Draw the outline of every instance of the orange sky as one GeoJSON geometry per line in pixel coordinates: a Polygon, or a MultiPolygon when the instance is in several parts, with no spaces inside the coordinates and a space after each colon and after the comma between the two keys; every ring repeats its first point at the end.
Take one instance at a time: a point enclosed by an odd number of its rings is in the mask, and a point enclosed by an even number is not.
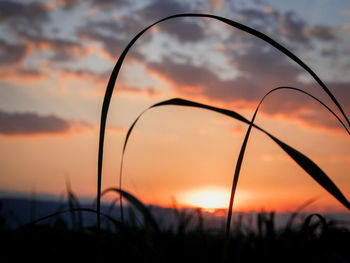
{"type": "MultiPolygon", "coordinates": [[[[139,30],[160,18],[173,13],[195,11],[210,12],[237,20],[262,31],[289,48],[314,70],[336,96],[348,116],[350,115],[349,40],[349,4],[343,0],[329,8],[333,18],[325,22],[323,18],[323,9],[317,9],[309,16],[302,1],[285,4],[264,1],[258,6],[248,4],[226,7],[224,1],[205,1],[199,6],[173,0],[165,2],[154,0],[113,9],[97,3],[65,6],[54,1],[34,1],[32,6],[24,2],[17,3],[22,9],[0,19],[0,195],[4,196],[10,192],[62,195],[66,190],[66,180],[70,180],[73,191],[80,197],[92,197],[96,196],[99,119],[105,88],[110,73],[122,49],[139,30]],[[136,16],[129,16],[132,8],[139,11],[136,16]]],[[[183,19],[173,23],[167,22],[148,33],[133,47],[124,64],[110,106],[105,143],[102,188],[118,187],[121,152],[127,129],[141,112],[152,104],[174,97],[179,97],[233,110],[250,119],[258,102],[267,91],[278,86],[295,86],[311,93],[335,109],[331,101],[301,68],[261,41],[215,22],[202,19],[183,19]]],[[[125,155],[123,187],[146,203],[171,206],[174,199],[183,206],[227,207],[236,160],[247,128],[245,124],[208,111],[181,107],[167,106],[149,110],[138,122],[130,138],[125,155]]],[[[348,134],[325,109],[305,96],[288,91],[281,91],[267,98],[258,114],[256,123],[278,138],[303,153],[319,165],[348,198],[350,193],[350,143],[348,134]]],[[[247,148],[236,195],[234,210],[246,211],[263,209],[282,211],[295,209],[312,198],[317,199],[308,209],[319,211],[347,211],[339,202],[323,189],[270,139],[259,131],[253,130],[247,148]]],[[[12,7],[7,3],[0,3],[0,9],[5,10],[12,7]]]]}

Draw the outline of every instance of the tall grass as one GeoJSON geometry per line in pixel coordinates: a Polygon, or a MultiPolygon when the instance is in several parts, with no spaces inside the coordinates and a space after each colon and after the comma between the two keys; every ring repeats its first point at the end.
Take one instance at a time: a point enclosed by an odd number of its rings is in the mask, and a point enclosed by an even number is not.
{"type": "Polygon", "coordinates": [[[297,150],[283,142],[262,128],[254,124],[255,117],[261,104],[268,95],[279,90],[284,89],[300,92],[315,100],[325,107],[343,126],[348,133],[349,132],[345,125],[331,109],[321,101],[305,91],[291,87],[278,87],[267,93],[260,102],[255,112],[251,121],[249,121],[236,112],[191,101],[182,99],[171,99],[154,104],[140,114],[132,124],[128,130],[124,141],[121,159],[121,169],[120,178],[122,177],[122,170],[124,157],[127,144],[131,134],[136,124],[140,119],[141,117],[146,111],[157,107],[170,105],[177,106],[184,106],[205,109],[225,115],[250,125],[243,142],[237,162],[234,177],[233,187],[232,187],[226,231],[229,234],[232,211],[232,206],[236,187],[238,182],[239,174],[239,170],[242,164],[244,153],[252,126],[253,127],[266,134],[270,138],[279,146],[304,170],[317,182],[347,208],[350,209],[350,204],[349,202],[338,188],[326,174],[309,158],[297,150]]]}
{"type": "MultiPolygon", "coordinates": [[[[258,213],[257,224],[258,234],[250,233],[244,237],[242,227],[242,216],[238,221],[236,235],[242,238],[238,243],[232,243],[230,239],[231,235],[231,219],[236,189],[243,161],[251,130],[254,128],[263,133],[273,141],[309,175],[320,185],[350,211],[350,203],[344,195],[323,170],[314,162],[302,153],[254,123],[259,109],[264,100],[272,93],[282,90],[286,90],[299,92],[316,101],[329,111],[345,130],[349,134],[350,123],[342,108],[334,96],[320,79],[304,62],[283,46],[264,34],[252,28],[225,18],[208,14],[177,14],[160,20],[147,27],[134,37],[126,47],[119,58],[112,72],[106,89],[101,112],[98,163],[96,210],[89,208],[81,208],[78,198],[74,195],[67,181],[68,208],[32,221],[23,228],[27,228],[45,220],[70,212],[73,228],[78,231],[83,231],[83,220],[82,213],[95,213],[97,220],[96,231],[101,234],[101,215],[115,226],[120,232],[132,236],[120,236],[118,240],[113,236],[112,240],[123,246],[128,242],[133,243],[136,239],[135,248],[126,244],[126,248],[141,256],[137,259],[142,259],[144,250],[152,254],[150,258],[155,259],[160,262],[164,261],[158,253],[164,250],[165,255],[171,251],[166,251],[175,244],[175,254],[179,248],[184,249],[185,239],[191,247],[191,251],[198,252],[195,247],[201,246],[208,249],[214,246],[224,247],[224,252],[221,256],[224,261],[228,259],[242,259],[240,255],[245,255],[249,258],[259,259],[246,253],[247,242],[252,242],[250,250],[263,247],[263,253],[266,248],[273,250],[277,248],[283,249],[283,243],[287,239],[291,239],[297,242],[299,237],[294,237],[292,226],[299,211],[314,200],[309,200],[292,215],[284,230],[280,234],[275,228],[275,213],[258,213]],[[314,96],[300,89],[292,87],[277,87],[268,92],[260,101],[251,119],[251,121],[234,111],[178,98],[166,100],[155,104],[142,112],[131,125],[127,132],[124,142],[122,151],[120,169],[119,188],[111,188],[101,191],[104,140],[107,115],[115,84],[124,60],[129,50],[140,37],[149,29],[155,25],[164,21],[183,17],[198,17],[214,19],[241,30],[261,39],[277,49],[294,61],[311,75],[333,102],[340,112],[346,123],[326,104],[314,96]],[[152,108],[169,106],[192,107],[212,111],[229,117],[249,125],[245,135],[235,167],[225,230],[225,234],[209,238],[209,233],[204,231],[202,211],[197,210],[196,215],[181,211],[175,206],[175,216],[178,222],[176,234],[165,231],[161,231],[157,222],[148,208],[136,197],[122,189],[123,164],[126,148],[132,132],[142,115],[152,108]],[[123,206],[123,197],[142,214],[144,222],[143,231],[130,233],[124,223],[123,206]],[[101,212],[101,197],[110,192],[118,193],[120,202],[121,216],[121,222],[107,214],[101,212]],[[186,230],[190,221],[198,217],[198,224],[196,231],[185,236],[186,230]],[[160,242],[166,240],[167,244],[160,242]],[[232,253],[228,253],[230,248],[232,253]]],[[[312,246],[320,240],[330,246],[323,238],[327,233],[331,233],[329,224],[321,215],[313,214],[304,220],[301,230],[307,237],[312,246]],[[317,223],[313,223],[314,218],[318,219],[317,223]],[[315,235],[319,231],[319,236],[315,235]]],[[[193,260],[206,259],[197,255],[193,260]]],[[[345,238],[340,235],[345,240],[349,240],[347,235],[345,238]]],[[[111,208],[115,205],[113,201],[111,208]]],[[[217,262],[218,258],[213,257],[217,262]]]]}
{"type": "MultiPolygon", "coordinates": [[[[45,224],[35,225],[34,223],[43,223],[48,217],[40,219],[25,227],[11,231],[0,224],[0,238],[1,256],[2,262],[16,262],[34,260],[38,262],[57,262],[77,260],[87,262],[95,262],[116,260],[124,262],[218,262],[223,259],[222,248],[225,244],[225,231],[211,231],[202,224],[206,219],[199,210],[181,210],[174,206],[175,220],[172,227],[163,228],[159,231],[150,228],[149,222],[142,225],[127,223],[123,224],[114,218],[101,213],[102,220],[105,216],[114,228],[102,228],[96,236],[96,228],[85,226],[77,231],[72,227],[71,231],[63,221],[59,224],[45,224]]],[[[227,262],[349,262],[350,258],[348,247],[350,240],[350,233],[348,229],[343,229],[322,216],[315,214],[306,217],[300,214],[298,218],[303,220],[294,222],[292,226],[277,227],[275,213],[271,212],[259,212],[254,221],[247,225],[250,215],[240,214],[234,224],[234,230],[227,245],[227,262]]],[[[60,214],[73,212],[82,213],[98,213],[93,209],[80,208],[71,210],[59,211],[60,214]]],[[[0,223],[2,218],[0,201],[0,223]]],[[[109,189],[106,193],[115,191],[109,189]]]]}
{"type": "MultiPolygon", "coordinates": [[[[349,134],[348,129],[340,119],[330,108],[317,98],[302,90],[291,87],[278,87],[268,92],[261,100],[258,105],[250,122],[236,112],[190,101],[181,99],[173,99],[154,104],[140,114],[132,124],[127,133],[124,142],[120,168],[120,189],[121,187],[121,183],[123,162],[126,148],[130,135],[136,124],[147,110],[158,107],[167,105],[186,106],[204,109],[220,113],[240,121],[249,125],[236,163],[230,199],[226,227],[226,239],[223,259],[226,261],[231,222],[233,203],[238,182],[241,167],[250,132],[252,127],[256,128],[267,135],[269,137],[278,145],[302,168],[317,182],[347,208],[350,210],[350,203],[343,194],[327,175],[310,159],[295,149],[280,140],[265,130],[254,124],[257,113],[262,103],[268,95],[279,90],[285,89],[300,92],[317,101],[329,111],[342,125],[349,134]]],[[[291,223],[293,219],[291,216],[291,223]]]]}
{"type": "MultiPolygon", "coordinates": [[[[311,68],[306,65],[303,61],[282,45],[266,35],[252,28],[229,19],[211,14],[198,14],[191,13],[187,14],[178,14],[164,18],[150,25],[138,33],[129,43],[123,51],[116,64],[112,72],[108,82],[104,98],[101,112],[100,127],[98,162],[97,187],[97,227],[100,228],[100,208],[101,190],[102,174],[103,154],[105,130],[108,111],[115,84],[124,60],[130,49],[139,38],[148,30],[152,27],[164,21],[177,18],[186,17],[195,17],[208,18],[220,21],[230,26],[248,33],[263,40],[293,60],[307,72],[308,72],[326,93],[339,110],[346,121],[348,126],[350,127],[350,122],[339,103],[328,88],[311,68]]],[[[319,178],[322,178],[319,183],[329,191],[331,190],[332,195],[334,196],[347,207],[350,208],[349,203],[338,190],[334,185],[318,166],[314,164],[311,160],[286,144],[283,143],[273,136],[267,135],[271,138],[283,148],[293,159],[305,164],[303,167],[309,174],[320,174],[319,178]]],[[[253,124],[252,122],[248,122],[250,126],[247,131],[236,166],[236,170],[233,182],[230,204],[230,209],[232,206],[234,193],[237,183],[240,169],[251,128],[253,124]]],[[[252,119],[255,118],[257,109],[252,119]]],[[[122,207],[122,199],[121,197],[120,202],[122,207]]],[[[347,128],[343,123],[343,127],[347,128]]]]}

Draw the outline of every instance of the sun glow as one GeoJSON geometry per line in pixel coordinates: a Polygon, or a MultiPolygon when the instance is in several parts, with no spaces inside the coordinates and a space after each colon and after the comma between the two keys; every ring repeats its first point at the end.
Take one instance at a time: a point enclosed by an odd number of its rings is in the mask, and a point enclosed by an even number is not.
{"type": "Polygon", "coordinates": [[[230,195],[230,192],[225,189],[217,188],[209,188],[207,189],[202,189],[191,191],[185,193],[181,196],[181,200],[182,202],[191,206],[198,207],[202,208],[209,211],[214,211],[215,209],[226,208],[228,207],[230,195]]]}

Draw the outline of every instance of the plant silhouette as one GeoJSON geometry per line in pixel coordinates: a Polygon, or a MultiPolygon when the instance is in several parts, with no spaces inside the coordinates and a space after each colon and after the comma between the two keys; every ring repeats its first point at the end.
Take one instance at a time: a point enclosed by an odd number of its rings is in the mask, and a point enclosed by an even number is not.
{"type": "MultiPolygon", "coordinates": [[[[341,106],[334,96],[314,71],[310,68],[300,59],[289,50],[266,35],[250,27],[226,18],[209,14],[202,14],[191,13],[187,14],[179,14],[166,17],[152,24],[141,31],[131,40],[122,53],[117,62],[110,76],[103,101],[101,114],[98,159],[97,192],[97,228],[100,229],[100,205],[101,193],[102,171],[104,141],[106,122],[109,107],[115,84],[124,60],[130,49],[139,38],[150,28],[164,21],[177,18],[186,17],[195,17],[208,18],[220,21],[235,28],[239,29],[263,40],[280,51],[294,61],[312,76],[333,102],[339,110],[346,121],[347,127],[337,114],[330,110],[330,108],[318,99],[302,90],[290,87],[279,87],[272,90],[263,97],[255,111],[251,121],[247,120],[235,112],[189,101],[178,99],[171,100],[153,105],[151,108],[158,106],[167,105],[189,106],[202,108],[218,112],[239,120],[248,124],[249,126],[244,139],[236,165],[232,187],[226,229],[226,237],[229,234],[233,202],[240,171],[246,147],[252,126],[263,132],[273,140],[316,181],[346,207],[350,210],[350,203],[341,192],[338,188],[320,168],[316,164],[303,154],[278,139],[266,131],[254,124],[254,121],[258,110],[264,98],[272,92],[282,89],[293,89],[303,93],[311,97],[316,100],[333,114],[349,134],[350,121],[344,112],[341,106]]],[[[123,155],[131,131],[142,114],[140,114],[128,131],[123,148],[123,155]]],[[[120,171],[120,189],[121,191],[122,169],[123,162],[121,162],[120,171]]],[[[122,212],[122,195],[120,200],[121,214],[122,212]]]]}

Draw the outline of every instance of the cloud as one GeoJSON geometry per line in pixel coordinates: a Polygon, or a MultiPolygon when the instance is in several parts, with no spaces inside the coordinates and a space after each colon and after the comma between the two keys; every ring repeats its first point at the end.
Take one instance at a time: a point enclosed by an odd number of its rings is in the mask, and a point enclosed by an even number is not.
{"type": "Polygon", "coordinates": [[[36,113],[22,112],[7,112],[0,109],[0,134],[9,136],[16,135],[25,135],[50,134],[60,134],[67,133],[78,128],[86,127],[90,127],[88,123],[70,121],[63,119],[54,115],[40,115],[36,113]]]}
{"type": "Polygon", "coordinates": [[[336,58],[339,52],[337,48],[333,46],[331,47],[325,47],[321,48],[320,53],[323,57],[327,57],[336,58]]]}
{"type": "Polygon", "coordinates": [[[35,2],[25,3],[10,1],[0,1],[0,23],[5,23],[10,24],[13,28],[20,28],[24,27],[28,30],[33,30],[37,32],[41,32],[43,24],[50,21],[50,16],[49,14],[51,9],[50,5],[40,2],[35,2]]]}
{"type": "Polygon", "coordinates": [[[292,85],[296,83],[299,75],[303,72],[301,68],[292,63],[284,56],[274,49],[265,47],[261,40],[251,39],[242,50],[233,49],[224,51],[226,56],[232,58],[230,62],[233,66],[239,70],[239,75],[231,79],[220,79],[217,74],[205,67],[188,63],[176,63],[169,57],[164,57],[163,61],[148,63],[147,68],[153,73],[166,79],[171,82],[176,90],[190,94],[194,94],[199,93],[209,98],[229,102],[240,100],[248,102],[254,102],[260,100],[270,89],[280,86],[292,85]]]}
{"type": "MultiPolygon", "coordinates": [[[[120,53],[120,48],[112,48],[115,44],[119,46],[123,40],[123,48],[131,38],[145,27],[154,22],[169,15],[180,13],[192,12],[195,11],[189,3],[172,0],[164,1],[158,0],[154,0],[144,7],[141,7],[129,12],[133,12],[133,16],[124,15],[120,15],[119,19],[115,20],[97,21],[89,21],[87,25],[79,28],[77,32],[80,37],[101,42],[109,54],[113,54],[120,53]]],[[[198,23],[191,19],[178,19],[170,22],[161,23],[158,27],[160,31],[176,37],[179,40],[183,42],[193,42],[201,40],[205,37],[204,30],[198,23]]],[[[122,7],[129,6],[126,2],[118,1],[117,2],[108,0],[98,1],[92,0],[92,6],[104,9],[112,9],[115,7],[122,7]]]]}
{"type": "Polygon", "coordinates": [[[55,0],[58,5],[62,6],[63,9],[68,11],[74,8],[80,4],[81,2],[81,0],[55,0]]]}
{"type": "MultiPolygon", "coordinates": [[[[338,28],[330,25],[321,25],[317,24],[313,25],[309,24],[306,20],[301,17],[294,11],[288,11],[284,12],[270,7],[260,8],[261,9],[253,8],[243,8],[235,10],[243,22],[251,25],[255,28],[264,32],[268,32],[273,35],[278,39],[279,38],[285,42],[288,46],[299,47],[293,44],[303,45],[301,46],[304,47],[309,48],[313,46],[313,41],[333,42],[342,40],[336,34],[338,28]]],[[[346,31],[346,26],[343,26],[342,30],[346,31]]]]}
{"type": "Polygon", "coordinates": [[[2,67],[6,67],[21,63],[23,60],[27,55],[29,51],[28,46],[20,43],[10,43],[4,40],[0,39],[0,66],[2,67]]]}
{"type": "Polygon", "coordinates": [[[203,28],[197,23],[182,19],[177,19],[179,20],[174,20],[170,22],[167,22],[163,23],[159,26],[161,31],[174,36],[181,42],[198,42],[204,39],[205,38],[205,34],[203,28]]]}
{"type": "Polygon", "coordinates": [[[255,20],[261,22],[266,26],[266,25],[270,25],[272,22],[276,22],[276,20],[279,15],[279,13],[274,9],[268,8],[264,9],[246,8],[244,9],[239,10],[239,14],[243,19],[244,21],[248,21],[255,20]]]}
{"type": "Polygon", "coordinates": [[[162,96],[163,94],[161,91],[156,89],[152,87],[138,87],[127,85],[122,83],[115,92],[119,93],[135,95],[142,95],[148,98],[158,98],[162,96]]]}
{"type": "Polygon", "coordinates": [[[69,121],[61,118],[54,115],[40,115],[36,113],[22,112],[7,112],[0,109],[0,134],[8,136],[19,135],[27,135],[25,136],[44,134],[62,134],[66,133],[83,128],[88,128],[92,126],[84,122],[79,122],[69,121]]]}
{"type": "MultiPolygon", "coordinates": [[[[234,108],[241,107],[254,110],[262,97],[270,90],[279,86],[292,86],[310,92],[320,98],[325,98],[324,94],[321,89],[317,84],[306,84],[300,81],[298,77],[303,71],[298,67],[290,63],[287,59],[271,49],[267,51],[263,50],[236,55],[234,61],[240,68],[241,74],[235,78],[231,79],[222,79],[212,71],[202,66],[195,65],[188,63],[177,63],[166,57],[160,62],[147,63],[147,68],[150,73],[171,84],[177,96],[187,97],[190,99],[200,100],[204,98],[205,102],[218,103],[234,108]]],[[[338,131],[342,128],[332,115],[322,108],[318,103],[314,103],[310,98],[294,91],[279,91],[268,97],[261,110],[265,115],[283,117],[317,129],[321,128],[334,131],[338,131]]],[[[327,84],[334,92],[346,112],[350,112],[350,83],[346,82],[328,82],[327,84]]],[[[328,101],[329,105],[333,105],[328,101]]]]}
{"type": "MultiPolygon", "coordinates": [[[[83,40],[93,41],[102,44],[103,49],[106,53],[108,58],[114,60],[120,56],[127,44],[129,39],[127,40],[125,36],[122,35],[126,33],[121,29],[112,31],[105,33],[100,30],[101,24],[100,22],[94,23],[96,22],[89,22],[88,25],[81,27],[76,30],[76,33],[79,38],[83,40]]],[[[129,57],[137,59],[141,59],[143,56],[139,52],[135,51],[130,53],[129,57]]],[[[115,25],[109,22],[109,27],[106,26],[105,29],[110,29],[115,25]]],[[[120,28],[116,26],[116,29],[120,28]]]]}
{"type": "Polygon", "coordinates": [[[348,35],[350,35],[350,24],[349,23],[345,23],[342,28],[342,32],[343,31],[348,35]]]}
{"type": "Polygon", "coordinates": [[[64,62],[72,60],[83,57],[89,54],[88,49],[84,47],[81,43],[74,41],[66,39],[60,38],[48,37],[40,35],[29,34],[25,32],[20,32],[20,37],[30,45],[34,47],[39,50],[48,50],[54,53],[51,57],[50,60],[57,62],[64,62]]]}
{"type": "Polygon", "coordinates": [[[318,25],[313,27],[308,31],[308,35],[315,38],[319,40],[326,41],[333,41],[337,40],[337,38],[335,34],[334,35],[335,29],[329,26],[324,26],[318,25]]]}
{"type": "Polygon", "coordinates": [[[129,5],[128,2],[129,1],[119,0],[91,0],[91,5],[94,7],[104,10],[108,10],[120,8],[120,7],[129,5]]]}
{"type": "Polygon", "coordinates": [[[289,41],[291,41],[301,43],[306,45],[309,44],[309,39],[306,32],[306,27],[307,25],[305,21],[298,17],[296,13],[292,11],[289,11],[279,17],[279,33],[286,37],[289,41]]]}
{"type": "Polygon", "coordinates": [[[3,81],[14,82],[19,83],[23,85],[23,82],[35,82],[45,80],[50,76],[46,73],[32,68],[24,68],[20,67],[22,68],[5,68],[0,71],[0,79],[3,81]]]}
{"type": "MultiPolygon", "coordinates": [[[[188,13],[196,11],[189,3],[185,2],[181,2],[173,0],[164,1],[160,0],[153,0],[149,5],[142,9],[140,9],[138,13],[144,22],[145,25],[147,25],[165,17],[168,16],[180,13],[188,13]]],[[[202,40],[205,38],[205,33],[203,28],[193,19],[188,19],[180,18],[175,20],[169,21],[162,23],[158,26],[161,31],[166,33],[175,37],[182,42],[194,42],[202,40]]]]}
{"type": "MultiPolygon", "coordinates": [[[[110,76],[110,72],[101,72],[99,73],[91,70],[85,69],[74,70],[72,69],[61,69],[59,73],[60,79],[78,81],[91,83],[92,82],[96,84],[96,91],[100,96],[100,93],[104,94],[106,85],[107,85],[109,76],[110,76]]],[[[123,94],[140,95],[150,98],[160,97],[162,94],[162,92],[152,87],[138,87],[130,85],[124,84],[121,78],[118,85],[118,89],[114,89],[118,94],[123,93],[123,94]]]]}
{"type": "MultiPolygon", "coordinates": [[[[293,11],[288,11],[284,13],[278,10],[271,7],[259,8],[261,9],[253,8],[235,8],[234,12],[236,13],[241,22],[251,26],[254,28],[263,32],[269,32],[270,35],[274,35],[282,40],[288,41],[288,44],[294,43],[301,44],[304,46],[310,46],[310,40],[308,34],[307,36],[308,25],[305,20],[300,17],[293,11]]],[[[240,39],[245,36],[239,33],[238,35],[240,39]]]]}
{"type": "Polygon", "coordinates": [[[260,40],[252,37],[250,40],[246,40],[246,46],[242,48],[244,52],[239,52],[236,50],[228,50],[228,54],[232,57],[231,63],[245,75],[248,75],[252,77],[251,79],[258,79],[259,82],[264,81],[264,83],[259,83],[260,86],[265,85],[272,85],[267,88],[271,89],[275,85],[285,85],[286,82],[290,82],[298,78],[299,74],[303,72],[302,69],[285,56],[275,49],[268,46],[267,44],[260,40]]]}
{"type": "Polygon", "coordinates": [[[158,19],[166,17],[172,15],[180,13],[185,13],[193,10],[189,4],[183,1],[170,0],[166,1],[160,0],[152,0],[149,5],[148,5],[139,11],[142,17],[152,19],[158,19]]]}
{"type": "Polygon", "coordinates": [[[59,75],[60,79],[71,80],[76,80],[84,82],[93,82],[99,84],[107,84],[108,78],[110,74],[110,72],[105,72],[99,73],[91,70],[85,69],[78,69],[74,70],[72,69],[64,68],[59,71],[59,75]]]}

